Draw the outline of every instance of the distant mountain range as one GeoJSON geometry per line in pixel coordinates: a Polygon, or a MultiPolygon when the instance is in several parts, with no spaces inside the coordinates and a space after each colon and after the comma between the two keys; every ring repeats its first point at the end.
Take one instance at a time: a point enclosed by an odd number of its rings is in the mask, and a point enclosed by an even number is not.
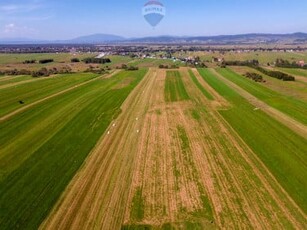
{"type": "Polygon", "coordinates": [[[0,44],[60,44],[104,44],[113,43],[120,44],[138,43],[169,44],[196,44],[219,45],[233,45],[256,44],[302,44],[307,44],[307,33],[294,33],[292,34],[251,34],[231,35],[209,36],[196,36],[192,37],[188,36],[181,37],[177,36],[161,36],[153,37],[131,38],[127,38],[115,35],[105,34],[97,34],[85,36],[80,37],[69,40],[58,40],[54,41],[42,40],[37,40],[25,38],[12,38],[0,39],[0,44]]]}

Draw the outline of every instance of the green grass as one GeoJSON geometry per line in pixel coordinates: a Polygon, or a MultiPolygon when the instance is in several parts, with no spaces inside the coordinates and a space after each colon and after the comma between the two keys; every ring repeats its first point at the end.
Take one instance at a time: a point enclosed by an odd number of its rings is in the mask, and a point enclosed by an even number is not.
{"type": "Polygon", "coordinates": [[[55,77],[51,77],[47,79],[27,83],[3,89],[0,89],[0,116],[7,114],[28,104],[48,96],[66,89],[72,86],[89,80],[99,76],[96,74],[82,73],[80,74],[72,74],[60,75],[55,77]],[[19,104],[20,99],[26,103],[24,104],[19,104]]]}
{"type": "Polygon", "coordinates": [[[121,230],[151,230],[153,229],[152,226],[149,225],[145,225],[141,224],[139,225],[125,225],[121,227],[121,230]]]}
{"type": "Polygon", "coordinates": [[[0,223],[1,229],[14,229],[18,228],[29,229],[36,229],[45,218],[64,190],[110,123],[120,111],[121,104],[146,73],[145,69],[135,72],[122,72],[111,78],[90,83],[25,111],[0,124],[0,147],[0,160],[2,176],[0,182],[0,223]],[[123,88],[111,89],[128,76],[135,80],[123,88]],[[2,148],[9,145],[16,147],[14,149],[2,148]]]}
{"type": "Polygon", "coordinates": [[[259,83],[257,83],[238,74],[227,68],[221,68],[216,70],[223,76],[239,86],[251,94],[269,105],[274,108],[284,113],[302,123],[307,125],[307,103],[301,101],[289,96],[284,95],[278,92],[272,90],[259,83]]]}
{"type": "Polygon", "coordinates": [[[203,87],[197,79],[195,75],[194,74],[191,69],[189,69],[189,73],[193,81],[197,87],[208,100],[214,100],[213,96],[203,87]]]}
{"type": "Polygon", "coordinates": [[[194,110],[191,110],[191,114],[193,118],[194,119],[198,121],[202,118],[201,117],[199,113],[196,109],[192,109],[194,110]]]}
{"type": "Polygon", "coordinates": [[[131,218],[132,220],[137,222],[142,221],[142,220],[144,217],[144,207],[145,205],[144,200],[142,196],[142,190],[139,186],[136,191],[132,201],[131,214],[131,218]]]}
{"type": "Polygon", "coordinates": [[[307,69],[290,68],[289,68],[276,68],[279,70],[283,72],[285,72],[289,74],[300,76],[307,77],[307,69]]]}
{"type": "Polygon", "coordinates": [[[28,80],[34,79],[33,77],[29,76],[10,76],[9,78],[5,80],[1,80],[1,77],[0,80],[0,86],[3,86],[8,84],[17,83],[28,80]]]}
{"type": "Polygon", "coordinates": [[[260,110],[254,111],[254,107],[246,100],[237,93],[222,82],[212,74],[209,70],[199,69],[200,73],[209,84],[222,96],[232,103],[233,107],[229,110],[220,111],[220,113],[233,128],[258,156],[288,193],[305,212],[307,211],[307,165],[307,156],[306,151],[307,147],[307,143],[306,139],[298,135],[282,124],[260,110]]]}
{"type": "Polygon", "coordinates": [[[186,100],[190,99],[190,98],[187,92],[183,83],[182,78],[179,72],[180,71],[167,71],[166,79],[165,84],[165,101],[168,102],[173,102],[186,100]]]}

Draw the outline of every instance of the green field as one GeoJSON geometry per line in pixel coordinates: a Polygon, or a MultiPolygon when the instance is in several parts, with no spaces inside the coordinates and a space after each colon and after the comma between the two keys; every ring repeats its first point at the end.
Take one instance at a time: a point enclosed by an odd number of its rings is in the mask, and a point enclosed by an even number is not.
{"type": "MultiPolygon", "coordinates": [[[[109,79],[97,80],[87,84],[35,106],[5,121],[0,123],[0,170],[0,223],[1,229],[37,229],[39,225],[44,219],[81,165],[91,150],[95,145],[110,123],[120,112],[120,106],[132,90],[140,81],[146,73],[146,69],[142,69],[136,72],[122,72],[109,79]],[[132,79],[129,83],[123,86],[122,82],[127,78],[132,79]]],[[[66,84],[71,84],[70,80],[66,84]]]]}
{"type": "Polygon", "coordinates": [[[233,128],[258,156],[290,195],[305,212],[307,211],[307,196],[306,192],[307,188],[307,157],[306,153],[307,145],[306,139],[296,134],[291,130],[279,122],[275,120],[260,110],[254,112],[254,107],[247,101],[237,93],[215,77],[209,70],[199,69],[200,73],[207,82],[222,96],[232,103],[233,107],[229,110],[223,110],[219,112],[233,128]]]}
{"type": "Polygon", "coordinates": [[[300,76],[307,77],[307,69],[303,69],[291,68],[279,68],[277,69],[283,72],[285,72],[289,74],[300,76]]]}
{"type": "Polygon", "coordinates": [[[64,90],[80,83],[85,82],[94,78],[98,77],[100,75],[88,73],[81,73],[79,74],[72,74],[58,75],[55,77],[50,77],[45,79],[27,83],[3,89],[0,92],[0,116],[7,114],[30,103],[34,102],[45,97],[64,90]],[[24,104],[19,104],[20,99],[26,103],[24,104]]]}
{"type": "Polygon", "coordinates": [[[20,83],[24,81],[31,80],[34,78],[30,76],[9,76],[11,77],[7,78],[1,80],[1,77],[0,80],[0,87],[3,86],[14,83],[20,83]]]}
{"type": "Polygon", "coordinates": [[[244,77],[238,74],[227,68],[220,68],[216,70],[221,74],[221,75],[230,80],[251,94],[269,105],[274,108],[284,113],[302,123],[307,125],[307,115],[306,117],[307,109],[307,103],[304,102],[292,97],[281,94],[266,87],[265,86],[244,77]]]}
{"type": "Polygon", "coordinates": [[[167,71],[166,81],[165,86],[165,101],[170,102],[180,101],[189,99],[189,95],[187,93],[180,74],[178,71],[167,71]]]}

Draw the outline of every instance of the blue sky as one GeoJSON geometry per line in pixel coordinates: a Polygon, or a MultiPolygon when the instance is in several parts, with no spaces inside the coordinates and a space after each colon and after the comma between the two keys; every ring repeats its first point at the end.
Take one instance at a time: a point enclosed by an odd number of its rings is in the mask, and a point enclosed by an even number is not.
{"type": "Polygon", "coordinates": [[[11,37],[24,37],[40,39],[67,39],[95,33],[104,33],[120,35],[127,37],[133,37],[167,35],[189,36],[252,33],[276,33],[307,32],[307,0],[159,0],[166,6],[166,15],[161,23],[154,29],[150,27],[144,19],[141,12],[143,6],[147,1],[143,0],[23,0],[0,0],[0,38],[11,37]]]}

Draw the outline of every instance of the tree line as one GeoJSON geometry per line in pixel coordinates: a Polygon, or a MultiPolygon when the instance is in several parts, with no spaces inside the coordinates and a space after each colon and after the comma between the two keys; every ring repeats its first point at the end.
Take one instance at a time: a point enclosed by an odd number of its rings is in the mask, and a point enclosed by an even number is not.
{"type": "Polygon", "coordinates": [[[307,69],[307,64],[303,65],[303,66],[294,61],[292,62],[287,61],[289,60],[277,59],[276,58],[276,62],[275,66],[277,67],[288,68],[298,68],[307,69]]]}
{"type": "Polygon", "coordinates": [[[264,74],[273,78],[274,78],[285,81],[295,81],[295,77],[292,76],[288,74],[278,71],[273,71],[265,69],[259,66],[259,61],[257,60],[250,60],[246,61],[225,61],[222,63],[222,67],[231,66],[247,66],[253,68],[258,71],[264,74]]]}
{"type": "Polygon", "coordinates": [[[84,63],[89,64],[100,64],[111,63],[111,60],[108,58],[86,58],[82,60],[84,63]]]}

